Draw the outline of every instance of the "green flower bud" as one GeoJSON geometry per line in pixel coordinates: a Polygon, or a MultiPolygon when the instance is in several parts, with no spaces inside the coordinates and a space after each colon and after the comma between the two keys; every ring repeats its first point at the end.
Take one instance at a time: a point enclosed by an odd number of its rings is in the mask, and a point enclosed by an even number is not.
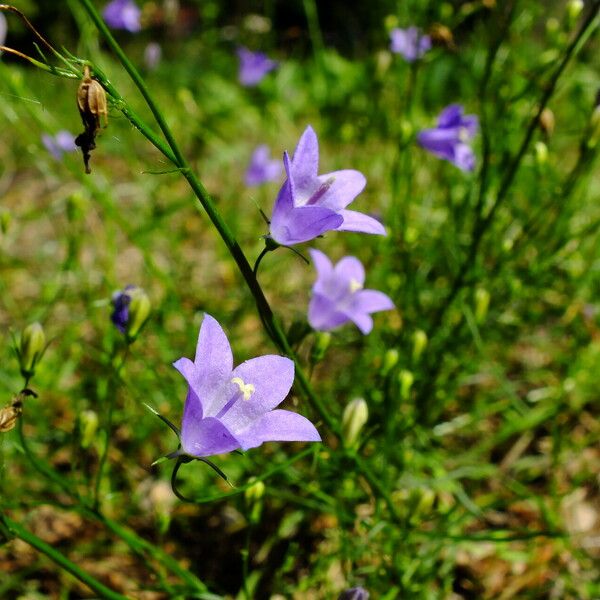
{"type": "Polygon", "coordinates": [[[386,353],[384,357],[383,364],[381,369],[381,373],[384,377],[388,375],[391,370],[395,367],[399,360],[399,354],[398,350],[394,349],[389,349],[386,353]]]}
{"type": "Polygon", "coordinates": [[[358,441],[360,432],[368,420],[368,407],[366,401],[362,398],[356,398],[347,405],[344,411],[342,419],[342,433],[343,439],[347,447],[352,447],[356,446],[358,441]]]}
{"type": "Polygon", "coordinates": [[[46,341],[44,332],[40,323],[35,322],[27,326],[22,332],[18,349],[18,353],[21,373],[24,378],[29,379],[34,375],[36,365],[41,358],[45,349],[45,345],[46,341]]]}
{"type": "Polygon", "coordinates": [[[405,400],[409,399],[410,391],[414,382],[414,376],[412,372],[408,370],[402,369],[398,375],[398,379],[400,386],[400,394],[402,399],[405,400]]]}
{"type": "Polygon", "coordinates": [[[483,323],[487,314],[488,309],[490,300],[490,294],[486,289],[482,288],[477,288],[475,291],[475,318],[478,324],[483,323]]]}
{"type": "Polygon", "coordinates": [[[547,163],[548,157],[548,148],[544,142],[539,141],[535,143],[535,156],[536,164],[541,167],[547,163]]]}
{"type": "Polygon", "coordinates": [[[131,294],[131,301],[129,305],[129,319],[127,329],[127,339],[131,341],[135,340],[137,336],[147,321],[151,311],[151,305],[150,300],[145,291],[140,288],[138,288],[131,294]]]}
{"type": "Polygon", "coordinates": [[[96,437],[96,433],[98,428],[99,420],[97,413],[92,410],[85,410],[79,415],[79,419],[81,442],[81,446],[85,449],[91,446],[96,437]]]}
{"type": "Polygon", "coordinates": [[[417,361],[421,356],[427,345],[428,341],[427,334],[422,330],[416,330],[413,335],[413,345],[412,356],[414,361],[417,361]]]}
{"type": "Polygon", "coordinates": [[[260,519],[263,504],[262,500],[265,490],[265,484],[261,481],[255,481],[244,491],[244,497],[249,510],[248,518],[251,523],[257,523],[260,519]]]}
{"type": "Polygon", "coordinates": [[[566,11],[569,28],[573,26],[584,8],[584,4],[583,0],[570,0],[567,4],[566,11]]]}
{"type": "Polygon", "coordinates": [[[310,357],[311,364],[315,365],[321,361],[324,357],[329,346],[331,341],[331,334],[328,332],[317,332],[315,336],[315,340],[312,347],[310,357]]]}
{"type": "Polygon", "coordinates": [[[0,230],[3,234],[7,233],[11,223],[12,216],[9,210],[5,209],[0,209],[0,230]]]}

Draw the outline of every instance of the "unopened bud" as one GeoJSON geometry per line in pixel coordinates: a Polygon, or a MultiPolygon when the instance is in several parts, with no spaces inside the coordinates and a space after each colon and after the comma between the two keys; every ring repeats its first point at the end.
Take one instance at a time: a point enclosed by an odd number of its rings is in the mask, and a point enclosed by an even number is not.
{"type": "Polygon", "coordinates": [[[535,156],[536,164],[541,167],[547,163],[548,157],[548,148],[544,142],[539,141],[535,143],[535,156]]]}
{"type": "Polygon", "coordinates": [[[344,441],[347,447],[352,447],[356,446],[358,441],[360,432],[368,420],[368,406],[366,402],[363,398],[356,398],[349,403],[345,408],[342,419],[342,433],[344,441]]]}
{"type": "Polygon", "coordinates": [[[490,299],[490,294],[486,289],[482,288],[477,288],[475,291],[475,318],[478,324],[483,323],[486,317],[489,305],[490,299]]]}
{"type": "Polygon", "coordinates": [[[398,350],[394,349],[389,349],[386,353],[384,357],[383,364],[381,369],[381,373],[384,377],[388,375],[391,370],[395,367],[399,360],[399,354],[398,350]]]}
{"type": "Polygon", "coordinates": [[[414,376],[412,372],[404,369],[399,372],[398,376],[398,380],[400,385],[400,395],[403,400],[407,400],[410,396],[410,392],[414,382],[414,376]]]}
{"type": "Polygon", "coordinates": [[[249,510],[248,514],[248,518],[251,523],[257,523],[260,519],[260,515],[262,511],[262,500],[265,490],[265,484],[261,481],[256,481],[245,490],[244,495],[249,510]]]}
{"type": "Polygon", "coordinates": [[[583,10],[584,8],[584,4],[583,0],[569,0],[566,9],[568,25],[572,27],[583,10]]]}
{"type": "Polygon", "coordinates": [[[428,341],[427,334],[422,330],[418,330],[413,333],[413,343],[412,356],[414,361],[417,361],[421,356],[427,345],[428,341]]]}
{"type": "Polygon", "coordinates": [[[7,209],[0,209],[0,230],[3,234],[7,233],[11,223],[12,217],[11,212],[7,209]]]}
{"type": "Polygon", "coordinates": [[[85,449],[91,446],[91,445],[95,439],[99,421],[97,413],[92,410],[84,410],[79,414],[79,419],[81,442],[81,446],[85,449]]]}
{"type": "Polygon", "coordinates": [[[151,309],[151,304],[147,295],[143,289],[129,284],[124,290],[115,293],[112,298],[113,308],[111,319],[119,331],[125,334],[128,342],[132,343],[135,339],[148,319],[151,309]]]}
{"type": "Polygon", "coordinates": [[[364,588],[360,587],[354,587],[356,588],[351,588],[344,591],[339,595],[338,600],[369,600],[369,594],[364,588]]]}
{"type": "Polygon", "coordinates": [[[22,332],[18,349],[18,353],[21,373],[24,378],[29,379],[34,375],[36,366],[42,356],[45,349],[45,345],[46,341],[44,332],[40,323],[35,322],[27,326],[22,332]]]}
{"type": "Polygon", "coordinates": [[[311,364],[315,365],[321,361],[322,361],[330,344],[331,340],[331,334],[328,332],[316,332],[315,339],[311,351],[310,358],[311,364]]]}

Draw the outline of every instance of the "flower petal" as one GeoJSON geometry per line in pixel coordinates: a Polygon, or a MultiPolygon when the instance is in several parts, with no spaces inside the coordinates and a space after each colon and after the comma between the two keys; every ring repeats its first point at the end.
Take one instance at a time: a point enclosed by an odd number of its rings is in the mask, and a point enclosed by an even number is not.
{"type": "Polygon", "coordinates": [[[246,450],[258,446],[264,442],[271,441],[321,441],[321,437],[312,423],[302,415],[286,410],[274,410],[263,415],[258,419],[254,421],[244,430],[236,435],[240,442],[242,449],[246,450]]]}
{"type": "Polygon", "coordinates": [[[308,315],[308,321],[312,328],[319,331],[329,331],[349,321],[349,317],[337,309],[336,303],[331,301],[327,296],[314,292],[309,304],[308,315]]]}
{"type": "Polygon", "coordinates": [[[295,208],[282,217],[271,223],[271,235],[274,240],[283,245],[290,245],[308,241],[328,231],[336,229],[342,224],[343,220],[341,216],[329,209],[317,206],[304,206],[299,208],[295,208]]]}
{"type": "Polygon", "coordinates": [[[362,173],[356,170],[347,169],[321,175],[317,179],[318,185],[315,195],[309,200],[309,204],[326,207],[337,212],[351,203],[364,190],[366,183],[366,178],[362,173]],[[319,197],[315,200],[314,196],[319,197]]]}
{"type": "Polygon", "coordinates": [[[461,119],[464,112],[463,106],[459,104],[452,104],[443,109],[443,110],[438,117],[437,126],[441,128],[456,127],[461,125],[461,119]]]}
{"type": "Polygon", "coordinates": [[[365,289],[359,291],[354,295],[352,308],[358,312],[367,313],[372,313],[381,311],[394,309],[395,306],[391,299],[384,293],[376,290],[365,289]]]}
{"type": "Polygon", "coordinates": [[[360,212],[345,209],[340,211],[337,213],[343,217],[343,223],[336,229],[339,231],[349,231],[380,235],[387,235],[385,227],[376,219],[360,212]]]}
{"type": "Polygon", "coordinates": [[[253,421],[280,404],[289,393],[294,379],[294,362],[287,358],[275,355],[265,355],[246,361],[235,368],[231,375],[231,379],[238,378],[247,386],[252,384],[253,390],[248,399],[240,398],[221,418],[222,422],[235,434],[246,427],[253,421]]]}
{"type": "Polygon", "coordinates": [[[369,334],[373,327],[373,319],[367,314],[356,312],[355,313],[349,314],[349,318],[353,321],[364,335],[369,334]]]}
{"type": "Polygon", "coordinates": [[[319,152],[317,136],[313,128],[309,124],[303,133],[295,149],[291,163],[291,170],[289,174],[295,185],[300,189],[305,189],[310,188],[314,185],[314,181],[317,177],[318,170],[319,152]]]}
{"type": "Polygon", "coordinates": [[[335,276],[339,281],[352,284],[353,283],[363,286],[365,278],[365,271],[363,265],[356,257],[350,256],[346,256],[337,263],[334,269],[335,276]]]}
{"type": "Polygon", "coordinates": [[[327,278],[331,276],[333,272],[333,267],[332,263],[326,255],[322,252],[316,249],[309,249],[310,254],[316,270],[318,279],[327,278]]]}
{"type": "Polygon", "coordinates": [[[192,421],[184,422],[185,427],[182,427],[181,440],[182,448],[185,453],[194,456],[202,457],[229,452],[238,449],[241,445],[239,441],[222,422],[213,417],[209,417],[198,421],[192,421]]]}
{"type": "Polygon", "coordinates": [[[188,387],[188,391],[184,407],[182,422],[182,430],[187,430],[195,423],[203,419],[203,409],[201,401],[191,387],[188,387]]]}

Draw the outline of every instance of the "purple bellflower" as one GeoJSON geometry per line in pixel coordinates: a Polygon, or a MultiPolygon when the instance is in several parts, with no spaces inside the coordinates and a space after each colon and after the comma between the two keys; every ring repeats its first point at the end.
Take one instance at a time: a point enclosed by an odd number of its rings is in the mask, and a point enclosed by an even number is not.
{"type": "Polygon", "coordinates": [[[342,170],[318,176],[319,150],[317,136],[312,127],[308,126],[301,137],[291,160],[287,152],[284,153],[284,162],[287,178],[280,191],[276,200],[270,224],[270,237],[281,245],[290,245],[308,241],[330,230],[349,231],[386,235],[385,229],[379,221],[360,212],[345,209],[365,187],[366,180],[363,174],[355,170],[342,170]]]}
{"type": "Polygon", "coordinates": [[[449,161],[459,168],[464,171],[473,171],[475,167],[475,156],[472,149],[468,143],[476,135],[478,128],[478,118],[474,115],[464,115],[464,108],[458,104],[452,104],[445,108],[438,117],[437,127],[423,130],[417,136],[418,144],[438,157],[449,161]]]}
{"type": "Polygon", "coordinates": [[[238,47],[237,54],[240,62],[238,78],[241,84],[247,87],[252,87],[258,85],[263,78],[271,71],[278,67],[278,62],[271,59],[261,52],[253,52],[244,47],[238,47]]]}
{"type": "Polygon", "coordinates": [[[424,34],[416,27],[413,26],[406,29],[396,28],[392,29],[390,33],[390,50],[394,53],[401,54],[407,62],[413,62],[422,57],[431,47],[431,39],[428,35],[424,34]]]}
{"type": "Polygon", "coordinates": [[[139,32],[142,28],[140,19],[141,15],[141,10],[133,0],[113,0],[103,9],[103,15],[104,19],[109,26],[114,29],[119,29],[126,30],[133,33],[139,32]]]}
{"type": "Polygon", "coordinates": [[[122,333],[126,332],[128,325],[130,316],[129,311],[129,305],[138,286],[128,285],[124,289],[114,293],[112,297],[113,311],[111,315],[111,320],[119,331],[122,333]]]}
{"type": "Polygon", "coordinates": [[[320,437],[315,427],[304,416],[285,410],[274,410],[289,393],[294,377],[294,363],[289,358],[273,355],[267,355],[247,360],[234,369],[231,349],[227,337],[218,322],[206,313],[199,332],[195,361],[183,357],[174,363],[175,368],[183,375],[188,384],[180,437],[181,449],[177,452],[181,456],[204,457],[229,452],[240,448],[244,450],[256,447],[267,441],[321,441],[320,437]]]}
{"type": "Polygon", "coordinates": [[[349,256],[344,257],[334,266],[325,254],[312,248],[310,252],[317,271],[317,278],[312,289],[312,296],[308,311],[308,320],[313,329],[321,331],[329,331],[349,321],[354,322],[363,334],[368,334],[372,330],[373,324],[371,313],[393,309],[394,305],[391,299],[382,292],[363,288],[365,276],[365,272],[362,264],[357,258],[349,256]]]}
{"type": "Polygon", "coordinates": [[[338,600],[369,600],[369,594],[364,588],[360,587],[354,587],[346,590],[342,592],[338,598],[338,600]]]}
{"type": "Polygon", "coordinates": [[[280,178],[283,169],[279,160],[270,159],[270,152],[267,145],[260,145],[253,152],[245,177],[246,186],[256,186],[266,182],[275,181],[280,178]]]}
{"type": "Polygon", "coordinates": [[[42,143],[48,151],[57,161],[61,160],[64,153],[76,151],[77,147],[75,144],[75,136],[69,132],[61,129],[55,136],[48,134],[42,134],[42,143]]]}

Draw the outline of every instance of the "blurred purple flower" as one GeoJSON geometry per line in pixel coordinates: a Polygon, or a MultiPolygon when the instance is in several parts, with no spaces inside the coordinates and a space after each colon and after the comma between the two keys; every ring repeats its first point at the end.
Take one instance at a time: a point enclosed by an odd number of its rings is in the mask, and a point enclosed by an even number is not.
{"type": "Polygon", "coordinates": [[[48,134],[42,134],[42,142],[50,154],[57,160],[61,160],[64,153],[77,150],[77,146],[75,144],[75,136],[69,132],[61,129],[55,136],[48,134]]]}
{"type": "Polygon", "coordinates": [[[393,53],[401,54],[407,62],[413,62],[423,56],[431,47],[431,39],[428,35],[424,34],[416,27],[413,26],[406,29],[395,28],[391,30],[390,35],[391,42],[390,49],[393,53]]]}
{"type": "Polygon", "coordinates": [[[5,17],[4,14],[0,13],[0,45],[4,45],[6,39],[7,33],[7,22],[5,17]]]}
{"type": "Polygon", "coordinates": [[[342,170],[318,176],[319,153],[317,136],[312,127],[308,126],[299,141],[291,161],[287,152],[283,153],[287,179],[277,197],[271,218],[270,233],[273,240],[282,245],[290,245],[308,241],[330,230],[349,231],[386,235],[385,229],[380,222],[368,215],[345,209],[364,188],[367,179],[357,170],[342,170]]]}
{"type": "Polygon", "coordinates": [[[114,293],[112,297],[113,311],[111,315],[111,320],[121,333],[126,333],[130,317],[129,308],[134,293],[138,286],[128,285],[124,289],[114,293]]]}
{"type": "Polygon", "coordinates": [[[248,87],[256,86],[265,76],[269,72],[277,68],[278,62],[271,59],[261,52],[253,52],[244,47],[238,47],[237,52],[240,61],[239,68],[239,72],[238,76],[241,84],[248,87]]]}
{"type": "Polygon", "coordinates": [[[458,104],[453,104],[445,108],[440,114],[435,128],[422,130],[417,136],[418,144],[438,157],[449,161],[459,168],[464,171],[473,171],[475,167],[475,156],[468,142],[476,135],[478,128],[478,118],[474,115],[464,115],[464,108],[458,104]]]}
{"type": "Polygon", "coordinates": [[[200,329],[194,362],[184,357],[174,363],[175,368],[183,375],[189,385],[182,422],[180,455],[202,457],[229,452],[241,448],[245,450],[258,446],[267,441],[321,441],[320,436],[314,426],[304,417],[296,413],[284,410],[274,410],[288,394],[294,380],[294,364],[289,358],[273,355],[266,355],[245,361],[234,369],[231,349],[226,336],[218,322],[206,313],[200,329]]]}
{"type": "Polygon", "coordinates": [[[103,15],[104,19],[109,26],[114,29],[122,29],[133,33],[141,31],[141,11],[133,0],[113,0],[104,8],[103,15]]]}
{"type": "Polygon", "coordinates": [[[245,179],[246,185],[251,186],[256,186],[269,181],[275,181],[280,178],[283,169],[279,160],[270,159],[270,152],[267,145],[260,145],[254,151],[251,158],[249,166],[246,172],[245,179]]]}
{"type": "Polygon", "coordinates": [[[317,278],[312,289],[312,296],[308,311],[308,321],[315,330],[328,331],[350,321],[354,322],[363,334],[367,334],[372,330],[373,322],[370,313],[393,309],[394,305],[391,299],[382,292],[363,288],[365,276],[363,265],[357,258],[349,256],[343,258],[334,266],[325,254],[312,248],[310,253],[317,272],[317,278]]]}
{"type": "Polygon", "coordinates": [[[160,62],[162,57],[162,49],[160,45],[156,42],[149,42],[144,51],[144,62],[147,68],[151,70],[156,68],[160,62]]]}
{"type": "Polygon", "coordinates": [[[338,598],[338,600],[369,600],[369,594],[364,588],[360,587],[356,587],[343,591],[338,598]]]}

